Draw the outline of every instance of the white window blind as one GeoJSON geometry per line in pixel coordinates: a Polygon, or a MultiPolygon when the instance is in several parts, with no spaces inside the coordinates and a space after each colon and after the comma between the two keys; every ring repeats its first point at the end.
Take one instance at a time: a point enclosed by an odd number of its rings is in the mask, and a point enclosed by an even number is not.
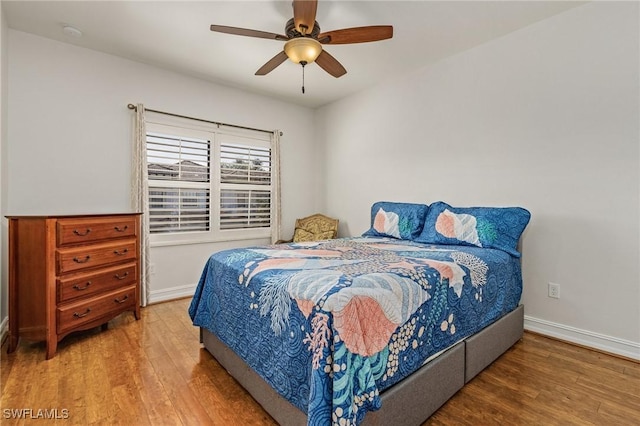
{"type": "Polygon", "coordinates": [[[173,188],[169,187],[154,187],[149,189],[150,209],[150,233],[201,231],[208,231],[210,227],[210,211],[209,207],[210,195],[210,189],[173,188]]]}
{"type": "Polygon", "coordinates": [[[252,146],[221,143],[220,148],[220,229],[230,229],[270,227],[271,221],[271,156],[270,149],[252,146]]]}
{"type": "Polygon", "coordinates": [[[147,150],[149,185],[150,233],[160,233],[202,231],[208,231],[210,227],[210,158],[211,144],[210,140],[186,137],[181,135],[147,132],[147,150]]]}
{"type": "Polygon", "coordinates": [[[150,229],[152,244],[180,244],[194,242],[270,238],[272,221],[273,186],[272,133],[267,132],[221,129],[213,126],[205,128],[197,123],[192,127],[183,122],[166,124],[147,121],[147,154],[149,181],[150,229]]]}

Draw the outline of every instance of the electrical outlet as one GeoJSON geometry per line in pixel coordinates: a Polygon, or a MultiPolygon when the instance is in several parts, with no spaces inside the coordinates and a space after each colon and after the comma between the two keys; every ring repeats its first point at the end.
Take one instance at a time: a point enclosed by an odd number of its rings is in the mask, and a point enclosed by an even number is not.
{"type": "Polygon", "coordinates": [[[548,285],[548,297],[553,298],[559,299],[560,297],[560,285],[558,284],[553,283],[549,282],[548,285]]]}

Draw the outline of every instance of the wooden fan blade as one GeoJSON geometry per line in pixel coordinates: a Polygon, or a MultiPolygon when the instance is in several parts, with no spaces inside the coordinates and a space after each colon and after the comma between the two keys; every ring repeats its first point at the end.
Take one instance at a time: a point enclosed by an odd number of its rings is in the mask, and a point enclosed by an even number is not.
{"type": "Polygon", "coordinates": [[[321,33],[318,37],[318,41],[323,44],[346,44],[370,42],[388,39],[393,37],[393,27],[387,25],[385,26],[375,26],[357,27],[337,30],[321,33]]]}
{"type": "Polygon", "coordinates": [[[338,78],[347,73],[345,68],[332,56],[324,50],[323,50],[317,58],[315,62],[323,69],[334,77],[338,78]]]}
{"type": "Polygon", "coordinates": [[[314,27],[317,8],[317,0],[294,0],[293,4],[294,22],[296,30],[303,34],[310,34],[314,27]]]}
{"type": "Polygon", "coordinates": [[[266,63],[257,71],[256,71],[255,75],[266,75],[282,63],[288,58],[285,52],[282,51],[276,55],[266,63]]]}
{"type": "Polygon", "coordinates": [[[263,31],[247,29],[235,27],[226,26],[218,25],[211,25],[210,28],[211,31],[244,36],[262,38],[278,40],[286,41],[289,37],[282,35],[263,31]]]}

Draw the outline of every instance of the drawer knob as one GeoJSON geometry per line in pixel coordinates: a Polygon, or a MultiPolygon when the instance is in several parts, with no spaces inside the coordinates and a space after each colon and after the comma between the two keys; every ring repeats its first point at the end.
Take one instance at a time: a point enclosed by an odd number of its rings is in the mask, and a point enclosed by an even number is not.
{"type": "Polygon", "coordinates": [[[118,280],[122,280],[126,278],[129,274],[128,272],[125,272],[122,276],[118,274],[115,274],[114,277],[115,278],[118,280]]]}
{"type": "Polygon", "coordinates": [[[128,225],[126,225],[123,227],[115,226],[114,229],[115,231],[120,232],[124,232],[128,229],[128,225]]]}
{"type": "Polygon", "coordinates": [[[87,256],[83,259],[77,258],[79,257],[74,257],[73,260],[74,262],[79,263],[85,263],[89,261],[90,259],[90,255],[85,255],[87,256]]]}
{"type": "Polygon", "coordinates": [[[118,256],[120,256],[125,255],[128,251],[129,250],[125,248],[125,249],[121,251],[117,250],[114,250],[114,254],[118,256]]]}
{"type": "Polygon", "coordinates": [[[81,314],[77,312],[74,312],[73,317],[77,318],[81,318],[86,316],[91,312],[91,308],[87,308],[85,312],[81,314]]]}
{"type": "Polygon", "coordinates": [[[76,229],[73,230],[73,233],[78,236],[84,236],[88,235],[91,231],[90,227],[89,229],[88,227],[84,233],[76,229]]]}
{"type": "Polygon", "coordinates": [[[128,295],[126,295],[121,299],[114,299],[114,302],[120,304],[124,303],[128,298],[128,295]]]}
{"type": "Polygon", "coordinates": [[[82,290],[86,290],[92,283],[91,281],[88,281],[84,287],[81,287],[77,284],[73,286],[73,289],[80,291],[82,290]]]}

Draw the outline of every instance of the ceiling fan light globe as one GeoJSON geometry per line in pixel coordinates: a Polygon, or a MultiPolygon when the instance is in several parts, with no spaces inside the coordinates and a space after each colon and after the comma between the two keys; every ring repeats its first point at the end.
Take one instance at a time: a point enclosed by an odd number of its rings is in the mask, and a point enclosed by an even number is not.
{"type": "Polygon", "coordinates": [[[315,61],[322,51],[322,45],[317,40],[307,37],[299,37],[287,41],[284,46],[284,50],[289,59],[295,63],[305,62],[308,64],[315,61]]]}

